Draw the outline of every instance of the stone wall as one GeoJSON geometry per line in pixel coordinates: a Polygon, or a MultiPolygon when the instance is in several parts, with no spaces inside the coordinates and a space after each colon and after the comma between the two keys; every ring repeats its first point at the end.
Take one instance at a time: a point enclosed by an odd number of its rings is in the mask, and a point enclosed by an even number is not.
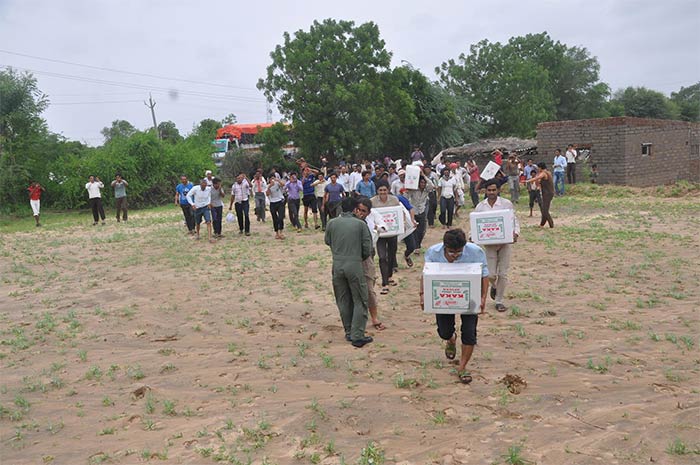
{"type": "MultiPolygon", "coordinates": [[[[621,117],[596,119],[540,123],[537,128],[538,161],[543,161],[551,166],[555,149],[560,148],[563,153],[570,142],[581,148],[590,148],[591,152],[588,164],[597,163],[600,183],[622,184],[636,186],[646,186],[666,184],[682,179],[700,182],[700,155],[697,151],[700,128],[700,124],[678,121],[621,117]],[[650,155],[642,155],[642,144],[650,144],[650,155]]],[[[583,178],[583,165],[576,165],[580,181],[589,181],[583,178]]]]}

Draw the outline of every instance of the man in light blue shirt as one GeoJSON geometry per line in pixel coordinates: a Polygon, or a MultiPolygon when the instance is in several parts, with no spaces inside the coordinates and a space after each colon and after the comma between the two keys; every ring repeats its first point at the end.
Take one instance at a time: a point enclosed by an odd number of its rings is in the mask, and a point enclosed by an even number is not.
{"type": "Polygon", "coordinates": [[[369,198],[373,198],[376,194],[376,187],[375,183],[371,181],[370,177],[371,175],[371,171],[364,171],[362,174],[362,180],[356,184],[355,191],[360,195],[369,198]]]}
{"type": "Polygon", "coordinates": [[[567,163],[566,158],[562,155],[560,150],[556,148],[555,152],[555,156],[553,165],[554,185],[556,195],[563,196],[565,192],[564,179],[567,163]]]}
{"type": "MultiPolygon", "coordinates": [[[[431,246],[424,255],[425,262],[448,263],[477,263],[482,264],[481,298],[480,305],[481,313],[485,312],[487,290],[489,285],[489,272],[484,251],[478,246],[472,243],[467,243],[466,235],[462,229],[452,229],[445,232],[442,243],[431,246]]],[[[478,315],[468,314],[461,314],[461,339],[462,347],[460,360],[457,372],[460,381],[465,384],[469,384],[473,380],[470,374],[465,368],[472,355],[476,343],[478,315]]],[[[446,341],[445,352],[446,357],[451,360],[456,357],[455,314],[435,314],[440,338],[446,341]]],[[[421,308],[424,304],[423,281],[421,277],[420,294],[421,308]]]]}

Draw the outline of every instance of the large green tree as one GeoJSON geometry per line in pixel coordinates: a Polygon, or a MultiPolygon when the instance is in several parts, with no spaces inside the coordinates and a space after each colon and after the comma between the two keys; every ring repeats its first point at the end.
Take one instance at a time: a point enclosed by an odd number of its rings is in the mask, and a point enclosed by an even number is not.
{"type": "Polygon", "coordinates": [[[314,21],[308,31],[300,30],[292,35],[284,33],[284,43],[271,52],[272,63],[268,66],[266,77],[258,81],[258,88],[263,90],[269,101],[274,101],[283,115],[292,123],[295,133],[295,141],[307,155],[333,154],[339,151],[352,154],[363,153],[375,153],[380,149],[390,121],[385,83],[381,74],[389,71],[391,53],[386,50],[378,28],[374,23],[369,22],[356,26],[354,22],[327,19],[322,22],[314,21]]]}
{"type": "Polygon", "coordinates": [[[137,130],[131,123],[125,120],[114,120],[110,127],[104,127],[101,131],[106,143],[116,138],[127,138],[135,134],[137,130]]]}
{"type": "Polygon", "coordinates": [[[663,93],[643,87],[626,87],[628,88],[616,91],[609,104],[611,109],[610,113],[614,116],[628,116],[645,118],[674,119],[678,118],[679,114],[679,110],[675,103],[668,98],[663,93]]]}
{"type": "Polygon", "coordinates": [[[48,99],[38,88],[36,80],[31,74],[17,72],[12,69],[0,70],[0,208],[4,209],[26,199],[26,188],[30,180],[37,179],[37,174],[42,170],[42,157],[46,149],[44,142],[48,133],[45,122],[41,115],[48,105],[48,99]]]}
{"type": "Polygon", "coordinates": [[[679,110],[679,116],[681,120],[688,121],[700,121],[700,82],[688,87],[683,87],[677,92],[673,92],[671,95],[671,99],[677,106],[679,110]]]}
{"type": "Polygon", "coordinates": [[[512,38],[505,44],[483,40],[471,46],[468,54],[461,54],[457,60],[451,59],[435,68],[441,82],[449,92],[456,96],[465,98],[478,113],[474,115],[477,121],[486,125],[489,134],[532,136],[538,122],[553,119],[576,119],[603,116],[605,99],[609,93],[608,86],[599,81],[599,65],[596,58],[591,56],[585,48],[571,47],[551,39],[547,32],[512,38]]]}

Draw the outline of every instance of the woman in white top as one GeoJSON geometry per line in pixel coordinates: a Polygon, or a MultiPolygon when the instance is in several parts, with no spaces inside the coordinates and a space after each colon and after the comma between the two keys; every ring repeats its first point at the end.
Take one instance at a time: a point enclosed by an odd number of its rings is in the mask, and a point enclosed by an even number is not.
{"type": "Polygon", "coordinates": [[[442,176],[438,183],[438,193],[440,200],[440,212],[439,220],[442,225],[444,230],[452,227],[453,216],[455,204],[455,195],[457,194],[458,184],[456,177],[450,175],[450,171],[447,167],[442,170],[442,176]]]}

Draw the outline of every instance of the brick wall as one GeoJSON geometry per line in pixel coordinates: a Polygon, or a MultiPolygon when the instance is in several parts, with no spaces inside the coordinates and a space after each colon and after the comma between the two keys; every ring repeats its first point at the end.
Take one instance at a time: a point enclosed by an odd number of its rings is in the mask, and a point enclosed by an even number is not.
{"type": "MultiPolygon", "coordinates": [[[[555,148],[560,148],[563,153],[569,143],[591,148],[589,164],[595,163],[599,166],[599,183],[623,184],[635,186],[648,186],[672,183],[680,179],[700,182],[700,155],[693,156],[693,147],[697,146],[700,133],[700,124],[677,121],[621,117],[585,120],[549,122],[539,124],[537,128],[538,154],[539,160],[551,165],[555,148]],[[642,157],[642,146],[646,143],[651,143],[651,155],[642,157]]],[[[582,173],[582,165],[577,165],[577,172],[582,173]]],[[[586,181],[579,176],[580,181],[586,181]]]]}

